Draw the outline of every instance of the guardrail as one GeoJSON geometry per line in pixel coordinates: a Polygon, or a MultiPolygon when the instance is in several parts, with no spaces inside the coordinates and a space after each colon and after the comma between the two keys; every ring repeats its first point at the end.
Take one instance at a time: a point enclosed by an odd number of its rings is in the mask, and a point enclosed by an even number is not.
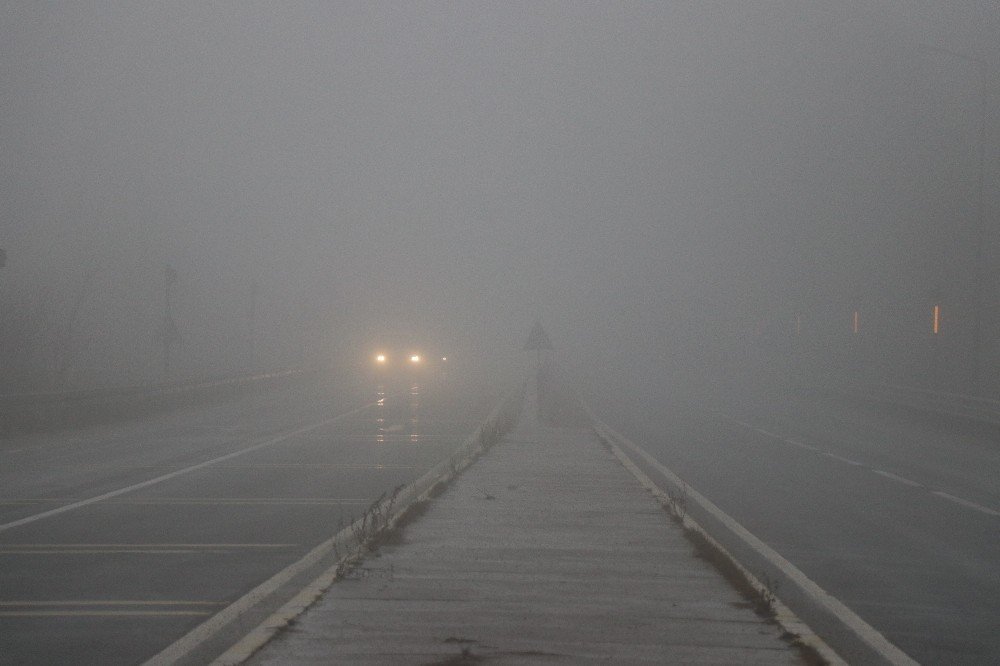
{"type": "Polygon", "coordinates": [[[109,388],[61,392],[0,395],[0,435],[51,430],[124,420],[155,412],[234,397],[252,389],[270,387],[317,372],[315,369],[296,368],[195,382],[109,388]]]}

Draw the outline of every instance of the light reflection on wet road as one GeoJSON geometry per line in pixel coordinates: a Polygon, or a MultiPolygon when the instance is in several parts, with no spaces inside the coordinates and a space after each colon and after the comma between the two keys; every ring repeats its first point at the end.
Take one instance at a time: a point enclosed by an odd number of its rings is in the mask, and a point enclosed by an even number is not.
{"type": "Polygon", "coordinates": [[[409,441],[412,443],[418,443],[420,438],[419,432],[420,418],[420,385],[414,384],[410,388],[409,398],[410,417],[409,421],[410,431],[409,441]]]}
{"type": "Polygon", "coordinates": [[[114,426],[3,441],[2,453],[14,463],[0,470],[0,523],[19,520],[76,503],[80,506],[0,533],[0,605],[7,604],[0,631],[0,663],[137,663],[154,654],[203,620],[210,607],[220,609],[327,538],[383,492],[417,478],[458,446],[488,413],[491,402],[479,387],[409,380],[348,386],[305,385],[264,395],[249,395],[232,404],[207,407],[114,426]],[[39,615],[35,605],[54,600],[61,604],[39,615]],[[134,606],[117,608],[122,599],[134,606]]]}
{"type": "Polygon", "coordinates": [[[377,444],[384,444],[388,441],[395,441],[396,437],[414,444],[421,442],[420,428],[421,424],[421,384],[411,383],[405,394],[406,398],[407,410],[405,414],[401,413],[397,415],[400,419],[405,418],[405,424],[403,421],[390,423],[386,421],[388,413],[386,406],[387,392],[385,384],[379,384],[376,388],[376,396],[374,414],[375,435],[374,440],[377,444]]]}

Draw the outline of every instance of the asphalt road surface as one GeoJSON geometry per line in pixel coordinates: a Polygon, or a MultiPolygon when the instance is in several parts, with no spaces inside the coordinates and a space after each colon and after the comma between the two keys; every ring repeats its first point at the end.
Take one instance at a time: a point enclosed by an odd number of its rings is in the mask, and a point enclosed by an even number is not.
{"type": "Polygon", "coordinates": [[[715,404],[716,411],[684,406],[649,408],[643,422],[608,422],[633,439],[840,600],[917,661],[927,664],[996,664],[1000,659],[1000,444],[997,435],[865,407],[804,395],[760,396],[715,404]]]}
{"type": "Polygon", "coordinates": [[[415,479],[458,446],[487,414],[496,395],[447,382],[405,381],[390,385],[325,378],[270,393],[248,395],[233,402],[180,411],[136,421],[69,432],[0,439],[0,664],[96,664],[141,663],[338,531],[382,493],[415,479]]]}

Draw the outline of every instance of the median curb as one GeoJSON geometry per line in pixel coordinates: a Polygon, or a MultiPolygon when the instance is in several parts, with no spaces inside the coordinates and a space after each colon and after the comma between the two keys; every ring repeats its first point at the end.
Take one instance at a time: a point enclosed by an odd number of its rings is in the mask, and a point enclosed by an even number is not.
{"type": "Polygon", "coordinates": [[[799,642],[812,649],[831,664],[858,663],[876,663],[911,666],[917,663],[841,602],[821,588],[801,571],[640,447],[594,417],[594,429],[598,436],[661,504],[682,521],[685,527],[701,535],[746,578],[747,582],[771,603],[776,619],[789,633],[797,635],[799,642]],[[660,489],[632,460],[622,449],[628,449],[654,470],[669,486],[667,490],[660,489]],[[823,627],[825,638],[820,638],[813,627],[823,627]]]}
{"type": "Polygon", "coordinates": [[[319,599],[322,594],[364,556],[369,543],[383,534],[403,524],[411,511],[430,498],[500,439],[517,420],[524,402],[524,385],[501,398],[488,417],[463,443],[453,454],[433,467],[418,479],[392,495],[388,501],[383,497],[376,501],[363,516],[308,553],[301,559],[256,588],[148,661],[145,666],[156,666],[174,663],[195,649],[203,640],[237,618],[247,607],[332,553],[336,561],[262,622],[210,663],[217,666],[243,663],[319,599]],[[384,520],[373,526],[370,516],[384,516],[384,520]]]}

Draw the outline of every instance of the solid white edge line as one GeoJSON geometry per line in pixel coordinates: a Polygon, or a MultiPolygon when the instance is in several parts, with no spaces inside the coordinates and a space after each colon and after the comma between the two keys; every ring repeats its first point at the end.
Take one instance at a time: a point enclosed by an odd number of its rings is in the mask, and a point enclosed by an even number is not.
{"type": "Polygon", "coordinates": [[[137,490],[157,484],[168,480],[275,444],[322,427],[370,408],[374,403],[356,409],[310,425],[302,427],[246,448],[242,449],[141,482],[132,485],[26,517],[0,525],[0,532],[93,504],[137,490]]]}
{"type": "Polygon", "coordinates": [[[693,500],[760,556],[777,568],[809,598],[835,616],[866,645],[889,663],[897,665],[916,666],[917,662],[890,641],[841,602],[820,587],[795,566],[749,531],[639,446],[614,431],[605,424],[595,419],[595,428],[602,437],[619,442],[631,450],[679,488],[685,488],[687,497],[693,500]]]}
{"type": "MultiPolygon", "coordinates": [[[[354,523],[314,548],[302,558],[271,577],[146,661],[142,666],[166,666],[177,662],[208,640],[228,624],[276,591],[283,585],[318,562],[332,551],[344,549],[349,553],[345,558],[341,558],[249,633],[211,663],[216,664],[239,664],[265,644],[292,619],[307,609],[329,585],[335,581],[337,568],[344,559],[354,556],[355,526],[360,523],[359,519],[354,523]]],[[[399,508],[394,515],[390,525],[410,506],[425,496],[436,483],[451,474],[456,474],[469,463],[479,447],[482,424],[463,443],[456,452],[436,465],[401,492],[398,501],[399,508]]],[[[511,396],[504,395],[485,422],[496,418],[511,396]]]]}

